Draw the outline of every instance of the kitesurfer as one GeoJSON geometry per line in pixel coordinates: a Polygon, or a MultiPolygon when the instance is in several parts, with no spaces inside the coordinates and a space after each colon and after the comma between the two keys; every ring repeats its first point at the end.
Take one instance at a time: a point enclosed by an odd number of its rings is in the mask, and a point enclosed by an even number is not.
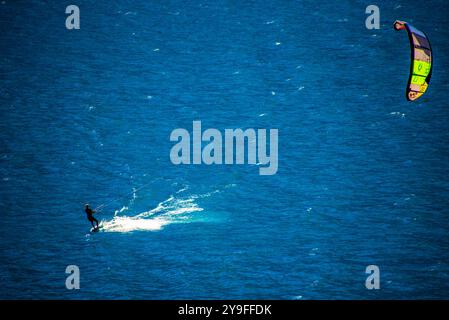
{"type": "Polygon", "coordinates": [[[98,229],[99,224],[97,218],[96,220],[93,216],[93,214],[97,211],[90,209],[89,204],[85,204],[85,211],[87,215],[87,219],[91,222],[92,226],[94,229],[98,229]],[[96,224],[96,226],[94,226],[94,221],[96,224]]]}

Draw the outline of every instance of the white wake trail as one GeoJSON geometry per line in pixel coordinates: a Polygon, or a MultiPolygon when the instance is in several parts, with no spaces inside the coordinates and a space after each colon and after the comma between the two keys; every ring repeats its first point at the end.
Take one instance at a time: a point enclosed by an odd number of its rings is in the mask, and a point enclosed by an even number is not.
{"type": "MultiPolygon", "coordinates": [[[[136,231],[155,231],[160,230],[165,226],[174,223],[183,223],[188,222],[191,217],[189,214],[196,212],[203,211],[203,208],[199,207],[195,201],[199,196],[192,196],[186,198],[171,196],[169,198],[161,202],[154,208],[148,211],[133,216],[121,215],[117,215],[128,210],[126,206],[121,209],[116,211],[114,217],[110,220],[103,220],[100,224],[102,232],[123,232],[121,233],[136,231]]],[[[184,190],[180,190],[177,195],[184,190]]]]}

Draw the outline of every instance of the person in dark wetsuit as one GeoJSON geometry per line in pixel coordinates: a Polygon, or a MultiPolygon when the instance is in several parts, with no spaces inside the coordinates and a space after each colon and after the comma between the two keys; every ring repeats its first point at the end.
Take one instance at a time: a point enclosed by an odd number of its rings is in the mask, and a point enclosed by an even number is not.
{"type": "Polygon", "coordinates": [[[93,215],[95,212],[95,210],[90,209],[88,204],[86,204],[85,207],[85,211],[87,215],[87,219],[91,222],[92,226],[94,229],[98,229],[99,224],[97,219],[94,218],[93,215]],[[94,226],[94,222],[96,223],[96,227],[94,226]]]}

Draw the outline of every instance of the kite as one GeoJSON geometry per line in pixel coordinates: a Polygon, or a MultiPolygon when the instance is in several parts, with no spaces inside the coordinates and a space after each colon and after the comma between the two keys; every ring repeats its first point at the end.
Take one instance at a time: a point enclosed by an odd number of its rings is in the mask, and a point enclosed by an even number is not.
{"type": "Polygon", "coordinates": [[[432,72],[432,51],[429,39],[425,34],[408,23],[406,22],[397,20],[394,24],[394,29],[398,31],[401,30],[406,30],[410,41],[411,53],[411,60],[410,73],[406,91],[406,98],[410,101],[414,101],[421,97],[426,91],[429,85],[432,72]]]}

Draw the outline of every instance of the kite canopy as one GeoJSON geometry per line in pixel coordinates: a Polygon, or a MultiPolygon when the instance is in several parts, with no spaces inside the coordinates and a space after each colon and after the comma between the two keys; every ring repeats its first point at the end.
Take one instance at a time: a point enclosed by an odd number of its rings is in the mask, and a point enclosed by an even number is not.
{"type": "Polygon", "coordinates": [[[397,20],[394,24],[394,29],[398,31],[406,29],[410,41],[411,51],[411,61],[410,74],[406,92],[406,96],[409,101],[413,101],[416,100],[424,94],[428,87],[432,72],[432,51],[430,43],[427,36],[422,32],[406,22],[397,20]]]}

